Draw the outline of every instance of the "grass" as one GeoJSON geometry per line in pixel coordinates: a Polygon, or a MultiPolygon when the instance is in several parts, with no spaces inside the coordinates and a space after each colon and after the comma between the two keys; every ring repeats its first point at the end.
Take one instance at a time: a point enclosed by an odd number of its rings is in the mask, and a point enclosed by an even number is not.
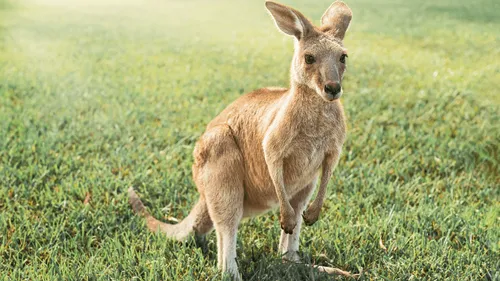
{"type": "MultiPolygon", "coordinates": [[[[150,211],[158,218],[185,217],[197,196],[191,177],[192,150],[205,125],[228,104],[243,93],[264,86],[286,86],[293,41],[277,32],[261,1],[79,1],[42,0],[18,3],[2,0],[0,10],[0,280],[220,280],[216,267],[215,234],[208,236],[208,254],[191,242],[183,245],[146,231],[143,220],[134,215],[127,204],[126,189],[132,185],[140,192],[150,211]]],[[[497,0],[459,1],[348,0],[355,16],[345,42],[350,54],[343,99],[349,121],[349,131],[342,158],[334,174],[320,221],[302,231],[301,248],[305,260],[364,274],[360,280],[500,280],[500,128],[498,83],[500,79],[500,8],[497,0]],[[378,246],[381,238],[387,251],[378,246]]],[[[238,244],[238,264],[245,280],[328,280],[332,278],[303,267],[282,264],[277,250],[279,227],[276,211],[247,221],[240,226],[238,244]]],[[[283,1],[299,9],[317,22],[330,1],[288,1],[283,1]]]]}

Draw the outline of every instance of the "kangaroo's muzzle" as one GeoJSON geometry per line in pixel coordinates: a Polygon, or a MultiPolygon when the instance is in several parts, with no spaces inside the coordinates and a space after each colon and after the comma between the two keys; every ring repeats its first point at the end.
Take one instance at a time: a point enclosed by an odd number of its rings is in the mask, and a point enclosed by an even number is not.
{"type": "Polygon", "coordinates": [[[331,101],[338,99],[341,95],[342,93],[342,89],[340,83],[330,81],[325,84],[324,89],[327,99],[331,101]]]}

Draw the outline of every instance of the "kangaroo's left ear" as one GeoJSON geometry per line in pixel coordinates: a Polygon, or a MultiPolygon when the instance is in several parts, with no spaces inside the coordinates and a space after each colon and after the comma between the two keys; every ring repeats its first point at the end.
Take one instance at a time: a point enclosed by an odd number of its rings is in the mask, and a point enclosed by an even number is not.
{"type": "Polygon", "coordinates": [[[326,10],[321,19],[321,29],[326,33],[328,33],[341,40],[343,39],[351,21],[352,17],[352,11],[345,3],[340,1],[336,1],[326,10]]]}

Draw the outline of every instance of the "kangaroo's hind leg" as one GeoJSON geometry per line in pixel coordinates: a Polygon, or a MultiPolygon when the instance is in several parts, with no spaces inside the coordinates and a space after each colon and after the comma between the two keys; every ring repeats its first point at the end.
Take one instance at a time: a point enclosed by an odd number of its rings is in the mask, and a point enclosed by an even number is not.
{"type": "Polygon", "coordinates": [[[236,261],[236,245],[237,229],[243,214],[244,186],[243,187],[244,171],[244,166],[242,154],[235,141],[230,127],[226,125],[219,125],[208,130],[201,138],[197,145],[194,153],[195,159],[195,163],[193,166],[193,174],[198,187],[200,191],[204,196],[206,200],[209,214],[214,224],[216,232],[218,244],[218,267],[225,272],[230,273],[236,280],[240,279],[236,261]]]}

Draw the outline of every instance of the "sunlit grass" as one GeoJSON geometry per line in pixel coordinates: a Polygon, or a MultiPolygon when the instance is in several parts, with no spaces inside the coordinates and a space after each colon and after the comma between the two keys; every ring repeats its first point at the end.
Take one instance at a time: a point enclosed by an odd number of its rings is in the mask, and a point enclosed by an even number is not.
{"type": "MultiPolygon", "coordinates": [[[[124,192],[130,184],[137,188],[156,218],[185,217],[197,195],[191,178],[192,148],[208,121],[242,93],[264,86],[287,86],[292,41],[276,30],[261,1],[80,1],[32,1],[15,3],[5,1],[0,4],[0,272],[5,280],[34,279],[38,280],[129,279],[197,280],[218,278],[214,235],[209,236],[209,253],[205,254],[192,244],[182,245],[146,231],[142,220],[132,214],[124,192]],[[92,197],[89,205],[83,204],[88,193],[92,197]]],[[[500,256],[499,125],[500,37],[497,1],[464,2],[460,1],[348,1],[355,15],[345,43],[350,55],[343,100],[349,120],[349,132],[343,155],[333,178],[322,217],[316,225],[304,229],[301,244],[305,259],[355,272],[363,271],[366,280],[483,280],[497,280],[500,256]],[[388,252],[378,247],[381,236],[388,252]]],[[[324,275],[281,264],[277,249],[279,226],[275,212],[242,223],[239,234],[238,261],[245,280],[328,280],[324,275]]],[[[318,22],[330,1],[285,1],[318,22]]]]}

